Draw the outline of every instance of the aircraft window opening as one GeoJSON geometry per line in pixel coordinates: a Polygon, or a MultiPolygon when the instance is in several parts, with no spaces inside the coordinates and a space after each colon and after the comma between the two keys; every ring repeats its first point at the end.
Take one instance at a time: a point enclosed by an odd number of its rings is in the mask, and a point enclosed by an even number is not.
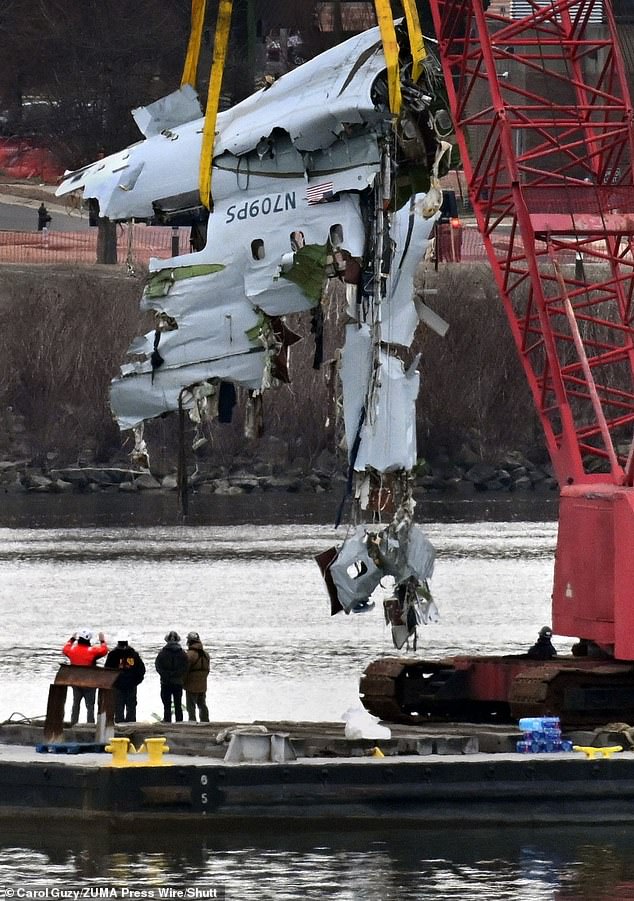
{"type": "Polygon", "coordinates": [[[244,191],[248,190],[250,182],[250,164],[247,156],[243,156],[238,158],[236,166],[236,183],[239,189],[244,191]]]}
{"type": "Polygon", "coordinates": [[[343,228],[341,224],[333,224],[330,229],[330,242],[333,247],[339,247],[343,242],[344,237],[343,232],[343,228]]]}
{"type": "Polygon", "coordinates": [[[367,566],[364,561],[360,560],[355,561],[348,566],[346,571],[349,578],[354,579],[358,578],[366,573],[368,570],[367,566]]]}
{"type": "Polygon", "coordinates": [[[302,231],[296,230],[298,231],[293,231],[290,235],[290,245],[293,252],[297,252],[297,251],[305,246],[305,237],[302,231]]]}
{"type": "Polygon", "coordinates": [[[254,260],[261,260],[265,258],[265,252],[264,241],[261,239],[254,239],[251,243],[251,248],[252,256],[254,260]]]}

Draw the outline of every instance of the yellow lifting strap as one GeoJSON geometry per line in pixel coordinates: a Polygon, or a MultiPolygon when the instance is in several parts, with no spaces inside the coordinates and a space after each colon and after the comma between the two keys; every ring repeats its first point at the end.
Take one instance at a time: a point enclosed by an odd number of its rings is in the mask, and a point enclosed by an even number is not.
{"type": "Polygon", "coordinates": [[[406,19],[413,64],[412,67],[412,81],[417,82],[422,70],[422,62],[427,55],[415,0],[402,0],[402,4],[404,9],[406,19]]]}
{"type": "MultiPolygon", "coordinates": [[[[387,66],[389,99],[390,109],[393,115],[398,115],[401,107],[401,97],[399,59],[399,49],[395,32],[390,0],[375,0],[375,10],[387,66]]],[[[407,26],[412,59],[412,81],[417,82],[422,70],[422,62],[427,56],[415,0],[402,0],[407,26]]]]}
{"type": "Polygon", "coordinates": [[[206,0],[192,0],[190,34],[187,51],[181,82],[181,87],[188,84],[196,88],[196,78],[198,66],[206,8],[206,0]]]}
{"type": "Polygon", "coordinates": [[[391,113],[396,117],[400,112],[402,99],[401,94],[399,63],[399,52],[390,0],[375,0],[375,10],[387,67],[389,104],[391,113]]]}
{"type": "Polygon", "coordinates": [[[212,165],[216,124],[224,70],[229,40],[233,0],[220,0],[219,4],[214,43],[213,57],[208,92],[203,131],[200,161],[199,184],[199,191],[202,204],[208,209],[212,209],[211,181],[212,177],[212,165]]]}

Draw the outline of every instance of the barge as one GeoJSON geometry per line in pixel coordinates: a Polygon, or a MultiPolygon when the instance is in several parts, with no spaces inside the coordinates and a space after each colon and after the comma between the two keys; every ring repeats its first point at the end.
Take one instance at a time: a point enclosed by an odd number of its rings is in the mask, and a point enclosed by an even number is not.
{"type": "Polygon", "coordinates": [[[332,828],[376,829],[378,825],[448,826],[453,825],[630,823],[634,812],[634,757],[624,733],[576,733],[569,736],[577,745],[618,748],[618,753],[562,752],[526,755],[513,751],[520,732],[509,726],[395,726],[390,740],[346,740],[342,723],[259,723],[249,727],[224,724],[136,724],[117,727],[117,736],[139,744],[151,736],[165,737],[169,749],[159,766],[140,765],[131,755],[130,765],[113,766],[113,755],[102,750],[83,753],[59,753],[88,747],[88,727],[76,727],[63,745],[43,751],[41,726],[6,724],[0,727],[0,824],[20,826],[90,822],[106,830],[132,829],[143,832],[178,823],[179,829],[212,832],[275,824],[307,829],[332,828]],[[279,736],[290,751],[276,760],[231,759],[229,735],[279,736]]]}

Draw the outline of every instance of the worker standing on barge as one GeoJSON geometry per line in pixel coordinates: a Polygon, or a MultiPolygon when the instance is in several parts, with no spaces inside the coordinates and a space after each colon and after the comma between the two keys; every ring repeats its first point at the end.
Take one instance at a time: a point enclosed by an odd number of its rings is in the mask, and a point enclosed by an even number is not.
{"type": "MultiPolygon", "coordinates": [[[[108,653],[108,649],[103,632],[98,633],[99,644],[92,646],[92,631],[86,628],[74,633],[64,646],[61,652],[69,658],[71,665],[85,667],[95,666],[97,660],[103,657],[108,653]]],[[[80,705],[83,698],[86,707],[87,715],[87,721],[90,725],[95,723],[95,708],[96,688],[82,688],[73,686],[73,702],[71,716],[71,725],[75,725],[79,720],[80,705]]]]}
{"type": "Polygon", "coordinates": [[[208,654],[204,649],[198,633],[192,630],[187,636],[187,647],[188,669],[185,676],[184,685],[186,696],[186,704],[189,721],[196,722],[196,711],[198,710],[200,717],[200,722],[209,722],[209,713],[206,701],[207,680],[210,668],[210,659],[208,654]]]}
{"type": "Polygon", "coordinates": [[[118,670],[119,674],[114,686],[115,690],[115,722],[136,722],[137,688],[144,678],[146,670],[145,666],[138,652],[130,645],[127,634],[120,634],[117,640],[117,646],[109,652],[105,662],[105,668],[118,670]]]}
{"type": "Polygon", "coordinates": [[[166,643],[157,656],[155,662],[155,667],[160,677],[161,695],[164,711],[163,722],[168,723],[172,721],[172,705],[173,703],[175,722],[182,722],[183,718],[182,702],[183,684],[188,667],[188,660],[187,655],[180,644],[180,637],[178,633],[172,630],[166,634],[165,639],[166,643]]]}

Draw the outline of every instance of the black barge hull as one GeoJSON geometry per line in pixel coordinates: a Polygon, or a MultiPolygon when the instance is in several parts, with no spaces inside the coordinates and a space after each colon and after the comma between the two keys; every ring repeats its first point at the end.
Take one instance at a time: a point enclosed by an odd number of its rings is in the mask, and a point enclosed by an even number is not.
{"type": "Polygon", "coordinates": [[[303,828],[375,828],[389,824],[437,827],[447,825],[630,823],[634,820],[634,754],[627,752],[592,760],[577,754],[528,755],[501,754],[416,758],[365,758],[357,760],[316,759],[279,764],[235,764],[199,759],[166,767],[116,768],[100,763],[45,758],[41,760],[6,760],[5,748],[0,766],[0,822],[17,825],[97,823],[117,829],[133,824],[135,830],[152,830],[179,821],[179,828],[215,831],[284,822],[303,828]]]}

